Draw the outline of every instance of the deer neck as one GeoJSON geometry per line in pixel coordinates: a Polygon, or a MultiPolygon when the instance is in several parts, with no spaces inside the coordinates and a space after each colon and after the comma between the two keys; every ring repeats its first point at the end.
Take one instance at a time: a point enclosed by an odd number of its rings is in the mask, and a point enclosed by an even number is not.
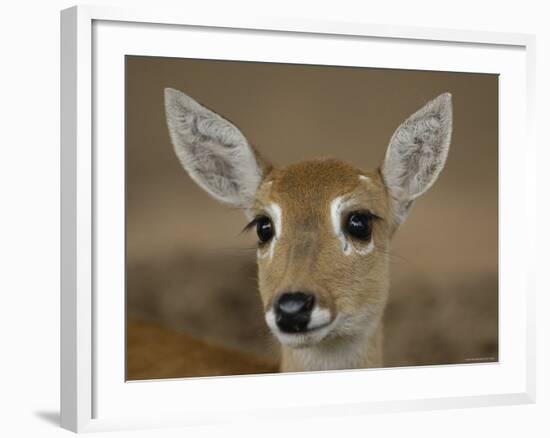
{"type": "Polygon", "coordinates": [[[283,346],[281,350],[281,372],[317,371],[322,370],[338,370],[380,367],[382,366],[383,351],[382,347],[383,341],[383,324],[381,321],[374,331],[345,339],[341,338],[324,342],[313,347],[295,349],[283,346]]]}

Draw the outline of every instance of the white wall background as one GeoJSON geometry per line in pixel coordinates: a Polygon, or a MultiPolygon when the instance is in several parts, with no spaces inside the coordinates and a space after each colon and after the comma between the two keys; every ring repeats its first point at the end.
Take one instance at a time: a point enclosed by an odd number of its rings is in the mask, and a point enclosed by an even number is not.
{"type": "MultiPolygon", "coordinates": [[[[59,10],[74,4],[69,0],[28,0],[1,4],[0,24],[0,292],[2,299],[0,308],[0,436],[44,437],[70,435],[57,427],[59,396],[59,45],[59,10]]],[[[549,177],[545,172],[550,155],[547,139],[542,135],[549,119],[550,43],[549,15],[543,1],[527,0],[516,2],[465,0],[450,2],[423,0],[393,0],[378,2],[342,0],[323,3],[319,1],[278,0],[270,3],[241,0],[196,2],[188,0],[126,1],[95,1],[102,4],[188,8],[277,15],[282,16],[454,28],[536,33],[538,38],[537,69],[537,121],[539,136],[538,176],[539,180],[538,299],[538,400],[537,405],[441,411],[283,422],[274,425],[254,424],[223,428],[205,427],[188,430],[172,430],[113,433],[105,436],[232,436],[293,437],[302,435],[321,437],[346,436],[396,436],[401,435],[430,437],[549,436],[550,386],[548,375],[550,352],[550,324],[546,314],[550,309],[550,283],[544,276],[548,259],[545,249],[549,246],[549,232],[542,226],[549,221],[548,200],[549,177]]]]}

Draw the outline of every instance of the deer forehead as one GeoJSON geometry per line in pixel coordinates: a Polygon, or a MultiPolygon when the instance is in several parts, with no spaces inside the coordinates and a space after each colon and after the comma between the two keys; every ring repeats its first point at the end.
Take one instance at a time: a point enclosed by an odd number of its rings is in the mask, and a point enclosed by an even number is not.
{"type": "Polygon", "coordinates": [[[324,230],[333,233],[336,215],[341,215],[346,208],[355,206],[369,209],[381,216],[386,215],[388,202],[382,180],[377,172],[363,172],[341,161],[325,159],[302,162],[280,170],[273,171],[266,177],[257,194],[255,209],[259,213],[266,213],[275,221],[279,223],[279,232],[293,230],[298,233],[314,229],[318,232],[324,230]]]}

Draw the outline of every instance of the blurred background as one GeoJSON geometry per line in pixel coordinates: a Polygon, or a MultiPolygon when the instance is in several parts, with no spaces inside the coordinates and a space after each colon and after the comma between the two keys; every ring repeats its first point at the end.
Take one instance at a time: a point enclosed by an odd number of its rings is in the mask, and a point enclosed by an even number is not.
{"type": "Polygon", "coordinates": [[[219,204],[198,187],[181,168],[171,145],[165,121],[163,97],[164,87],[178,88],[235,123],[265,157],[277,166],[315,157],[335,157],[367,170],[381,164],[388,141],[399,124],[427,101],[446,91],[453,93],[454,113],[453,137],[447,164],[435,185],[415,203],[410,216],[393,238],[390,299],[385,317],[385,367],[485,362],[498,360],[498,77],[494,75],[161,58],[126,56],[127,299],[127,376],[128,380],[276,372],[279,351],[264,322],[256,283],[255,234],[239,234],[246,222],[241,212],[219,204]]]}

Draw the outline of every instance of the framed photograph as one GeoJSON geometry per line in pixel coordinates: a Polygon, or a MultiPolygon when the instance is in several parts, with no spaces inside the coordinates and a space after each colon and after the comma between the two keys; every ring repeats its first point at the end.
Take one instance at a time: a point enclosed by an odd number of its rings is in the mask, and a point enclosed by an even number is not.
{"type": "Polygon", "coordinates": [[[207,16],[78,6],[61,12],[62,158],[61,424],[74,432],[200,424],[289,415],[293,417],[523,403],[534,402],[534,312],[532,275],[534,235],[535,147],[532,136],[534,36],[350,23],[207,16]]]}

